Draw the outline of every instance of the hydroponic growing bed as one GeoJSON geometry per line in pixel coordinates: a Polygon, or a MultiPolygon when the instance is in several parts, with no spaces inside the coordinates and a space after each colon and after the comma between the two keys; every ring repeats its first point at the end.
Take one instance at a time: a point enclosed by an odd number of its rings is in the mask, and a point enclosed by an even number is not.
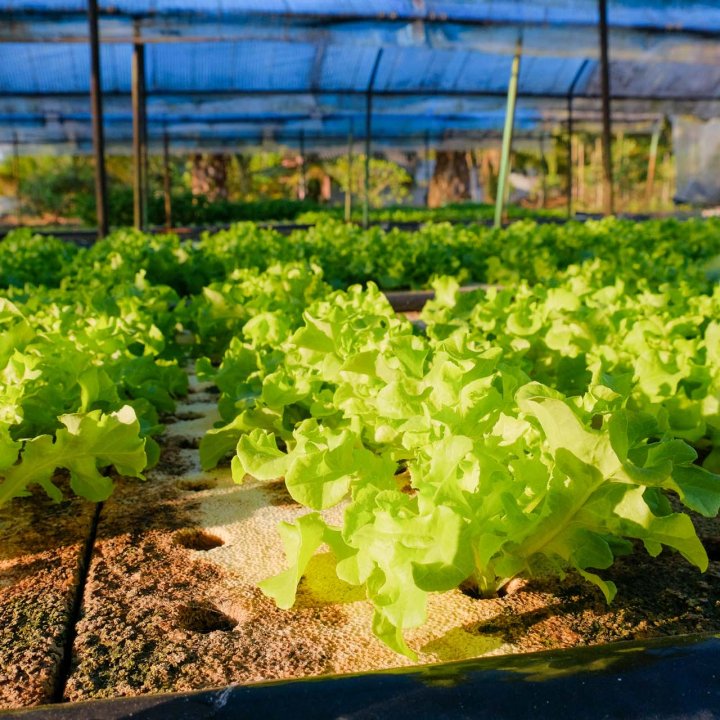
{"type": "Polygon", "coordinates": [[[0,484],[3,582],[0,589],[3,703],[5,707],[204,688],[234,683],[363,671],[508,653],[720,630],[717,432],[720,372],[719,294],[708,277],[708,264],[720,243],[715,223],[602,223],[548,230],[529,225],[501,233],[438,226],[412,236],[331,226],[311,231],[296,244],[246,225],[195,244],[122,233],[86,251],[24,237],[4,241],[1,360],[3,364],[0,484]],[[331,290],[361,271],[347,262],[351,243],[369,275],[395,286],[425,284],[417,258],[430,246],[441,270],[463,244],[464,264],[453,273],[460,281],[504,284],[460,293],[455,280],[439,280],[419,326],[398,315],[375,287],[331,290]],[[296,256],[295,264],[271,264],[284,253],[296,256]],[[36,274],[47,286],[22,285],[36,274]]]}

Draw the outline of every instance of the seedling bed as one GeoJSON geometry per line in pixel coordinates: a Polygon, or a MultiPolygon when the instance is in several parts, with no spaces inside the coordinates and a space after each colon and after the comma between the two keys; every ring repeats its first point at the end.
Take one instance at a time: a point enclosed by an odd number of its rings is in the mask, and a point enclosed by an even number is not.
{"type": "MultiPolygon", "coordinates": [[[[75,499],[53,506],[41,495],[13,501],[0,515],[2,572],[0,615],[2,708],[196,690],[233,684],[365,672],[413,665],[387,648],[371,635],[371,608],[358,590],[335,579],[330,553],[319,553],[311,563],[292,611],[280,610],[256,588],[256,582],[284,568],[285,559],[275,529],[278,521],[296,519],[303,512],[288,495],[282,482],[233,484],[227,464],[207,473],[199,469],[197,444],[216,418],[216,394],[193,379],[191,394],[167,425],[160,464],[148,474],[147,482],[119,479],[114,495],[100,507],[75,499]]],[[[707,574],[700,574],[675,553],[665,552],[653,560],[641,551],[620,560],[606,575],[618,585],[618,598],[608,607],[600,593],[572,573],[563,580],[514,581],[502,597],[481,600],[457,590],[431,596],[429,623],[406,636],[422,663],[440,663],[471,658],[706,632],[720,632],[720,521],[694,518],[711,560],[707,574]]]]}

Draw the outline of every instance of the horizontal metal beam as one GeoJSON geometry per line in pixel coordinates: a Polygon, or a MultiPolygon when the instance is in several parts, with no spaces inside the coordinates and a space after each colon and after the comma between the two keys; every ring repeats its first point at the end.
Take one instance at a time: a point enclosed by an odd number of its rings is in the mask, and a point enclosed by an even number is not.
{"type": "MultiPolygon", "coordinates": [[[[199,10],[190,9],[185,11],[174,8],[168,11],[134,9],[130,12],[119,11],[115,6],[100,8],[99,15],[103,21],[124,21],[130,23],[142,22],[145,27],[153,23],[170,23],[176,26],[185,22],[190,26],[209,21],[218,23],[246,25],[253,22],[264,25],[272,24],[285,27],[296,25],[321,29],[330,26],[358,23],[376,23],[382,25],[394,25],[420,22],[428,26],[454,25],[472,28],[505,27],[544,27],[597,28],[597,13],[592,9],[582,16],[565,12],[560,8],[550,16],[547,8],[538,3],[537,11],[533,13],[526,5],[522,19],[488,13],[481,17],[415,12],[360,13],[356,12],[334,12],[325,8],[322,12],[275,12],[265,9],[242,8],[234,11],[226,6],[220,12],[214,12],[212,5],[206,4],[199,10]]],[[[720,35],[720,28],[704,23],[682,24],[665,20],[662,12],[652,8],[654,12],[637,19],[618,22],[611,18],[608,26],[612,29],[626,29],[651,34],[684,33],[711,38],[720,35]]],[[[82,18],[84,11],[40,9],[25,11],[21,8],[4,12],[6,22],[13,24],[34,23],[43,20],[56,23],[64,21],[69,22],[82,18]]]]}
{"type": "MultiPolygon", "coordinates": [[[[440,50],[462,49],[497,55],[512,55],[518,30],[522,29],[525,55],[541,57],[598,57],[595,21],[582,23],[535,21],[474,21],[427,19],[420,21],[387,16],[378,19],[361,15],[332,15],[325,17],[302,15],[230,15],[227,19],[216,14],[182,14],[175,15],[129,15],[107,14],[103,20],[103,43],[133,44],[134,20],[141,26],[143,44],[184,43],[257,42],[308,43],[318,45],[381,47],[425,47],[440,50]]],[[[716,25],[700,28],[611,26],[614,59],[647,62],[666,62],[720,64],[720,13],[716,25]]],[[[0,27],[0,43],[21,43],[44,42],[87,43],[87,31],[74,15],[60,14],[19,15],[6,12],[0,27]]]]}
{"type": "MultiPolygon", "coordinates": [[[[203,135],[192,131],[184,132],[182,127],[172,127],[173,149],[177,150],[181,147],[191,147],[225,146],[233,149],[241,146],[258,147],[264,144],[287,147],[297,147],[297,131],[286,131],[279,129],[270,140],[263,138],[260,132],[244,135],[237,130],[211,135],[203,135]]],[[[471,147],[488,141],[499,142],[502,132],[498,130],[465,132],[461,130],[443,133],[421,131],[410,133],[386,133],[373,131],[373,141],[400,146],[412,146],[422,150],[427,136],[430,146],[461,145],[471,147]]],[[[18,144],[20,148],[53,147],[66,147],[68,151],[87,149],[90,145],[90,135],[73,138],[33,139],[18,134],[18,144]]],[[[624,128],[626,136],[636,135],[644,137],[657,121],[656,115],[643,118],[613,119],[613,125],[624,128]]],[[[315,148],[326,145],[337,145],[339,151],[346,152],[347,137],[340,132],[326,133],[315,133],[305,130],[305,142],[315,148]]],[[[124,136],[108,136],[108,144],[112,149],[108,154],[130,154],[131,131],[124,136]]],[[[535,141],[541,138],[548,139],[548,128],[528,130],[517,129],[515,135],[522,140],[535,141]]],[[[149,129],[148,145],[155,153],[162,150],[162,126],[149,129]]],[[[575,122],[575,129],[582,131],[597,131],[600,121],[599,115],[593,122],[580,120],[575,122]]],[[[12,148],[12,136],[8,134],[6,138],[0,135],[0,147],[12,148]]],[[[355,139],[364,139],[361,132],[355,139]]]]}
{"type": "MultiPolygon", "coordinates": [[[[366,98],[366,89],[302,89],[292,88],[290,89],[213,89],[191,90],[147,90],[148,100],[152,98],[201,99],[255,96],[259,97],[306,96],[341,96],[366,98]]],[[[482,98],[505,98],[508,90],[474,90],[425,88],[420,89],[377,90],[372,93],[375,98],[427,97],[482,98]]],[[[612,100],[659,102],[711,102],[720,100],[720,96],[698,95],[665,95],[651,94],[645,95],[616,93],[611,95],[612,100]]],[[[84,99],[88,98],[88,93],[74,91],[49,93],[4,91],[0,90],[0,99],[38,99],[47,100],[84,99]]],[[[567,98],[567,92],[548,93],[544,92],[522,91],[518,98],[542,100],[561,100],[565,102],[567,98]]],[[[104,99],[130,98],[130,90],[126,92],[103,92],[104,99]]],[[[575,100],[601,100],[601,93],[577,94],[572,95],[575,100]]]]}

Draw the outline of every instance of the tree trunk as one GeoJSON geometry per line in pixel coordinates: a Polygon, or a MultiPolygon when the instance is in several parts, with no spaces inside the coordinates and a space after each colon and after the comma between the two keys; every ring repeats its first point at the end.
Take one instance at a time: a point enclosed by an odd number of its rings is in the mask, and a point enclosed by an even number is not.
{"type": "Polygon", "coordinates": [[[435,167],[428,194],[428,207],[435,208],[450,203],[470,199],[470,176],[466,153],[461,151],[437,151],[435,167]]]}
{"type": "Polygon", "coordinates": [[[480,174],[483,191],[484,201],[487,203],[493,203],[496,197],[497,187],[498,173],[500,161],[500,149],[487,149],[482,152],[480,164],[480,174]]]}
{"type": "Polygon", "coordinates": [[[192,167],[191,188],[193,195],[205,195],[209,201],[214,201],[220,199],[227,199],[228,195],[227,179],[229,160],[229,156],[220,153],[210,154],[197,153],[193,155],[192,167]]]}

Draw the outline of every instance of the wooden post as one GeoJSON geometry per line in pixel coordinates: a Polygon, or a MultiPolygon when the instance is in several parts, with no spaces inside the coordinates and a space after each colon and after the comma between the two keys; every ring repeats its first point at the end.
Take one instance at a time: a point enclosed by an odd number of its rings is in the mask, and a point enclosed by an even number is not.
{"type": "MultiPolygon", "coordinates": [[[[133,45],[131,73],[131,88],[133,127],[133,213],[134,227],[140,231],[145,227],[147,219],[147,148],[145,97],[145,47],[137,40],[133,45]]],[[[136,39],[139,39],[139,32],[136,26],[136,39]]]]}
{"type": "Polygon", "coordinates": [[[609,63],[608,50],[607,0],[598,0],[599,18],[600,62],[601,95],[602,99],[602,139],[603,191],[603,213],[608,216],[614,213],[614,196],[612,162],[612,146],[611,121],[609,63]]]}
{"type": "Polygon", "coordinates": [[[350,223],[352,219],[352,175],[353,153],[353,136],[352,127],[351,127],[348,134],[347,159],[347,185],[345,194],[344,217],[346,223],[350,223]]]}
{"type": "Polygon", "coordinates": [[[519,72],[522,46],[520,38],[518,39],[511,67],[511,72],[508,90],[505,120],[503,134],[500,167],[495,209],[494,225],[495,229],[501,227],[504,205],[508,188],[510,158],[519,72]]]}
{"type": "Polygon", "coordinates": [[[107,181],[105,163],[105,152],[102,98],[97,0],[88,0],[88,17],[91,60],[90,67],[90,90],[93,145],[95,165],[95,184],[97,227],[98,238],[104,238],[108,233],[109,227],[107,207],[107,181]]]}
{"type": "Polygon", "coordinates": [[[172,207],[171,182],[169,148],[169,137],[166,130],[163,134],[163,183],[164,205],[166,230],[170,231],[172,227],[172,207]]]}

